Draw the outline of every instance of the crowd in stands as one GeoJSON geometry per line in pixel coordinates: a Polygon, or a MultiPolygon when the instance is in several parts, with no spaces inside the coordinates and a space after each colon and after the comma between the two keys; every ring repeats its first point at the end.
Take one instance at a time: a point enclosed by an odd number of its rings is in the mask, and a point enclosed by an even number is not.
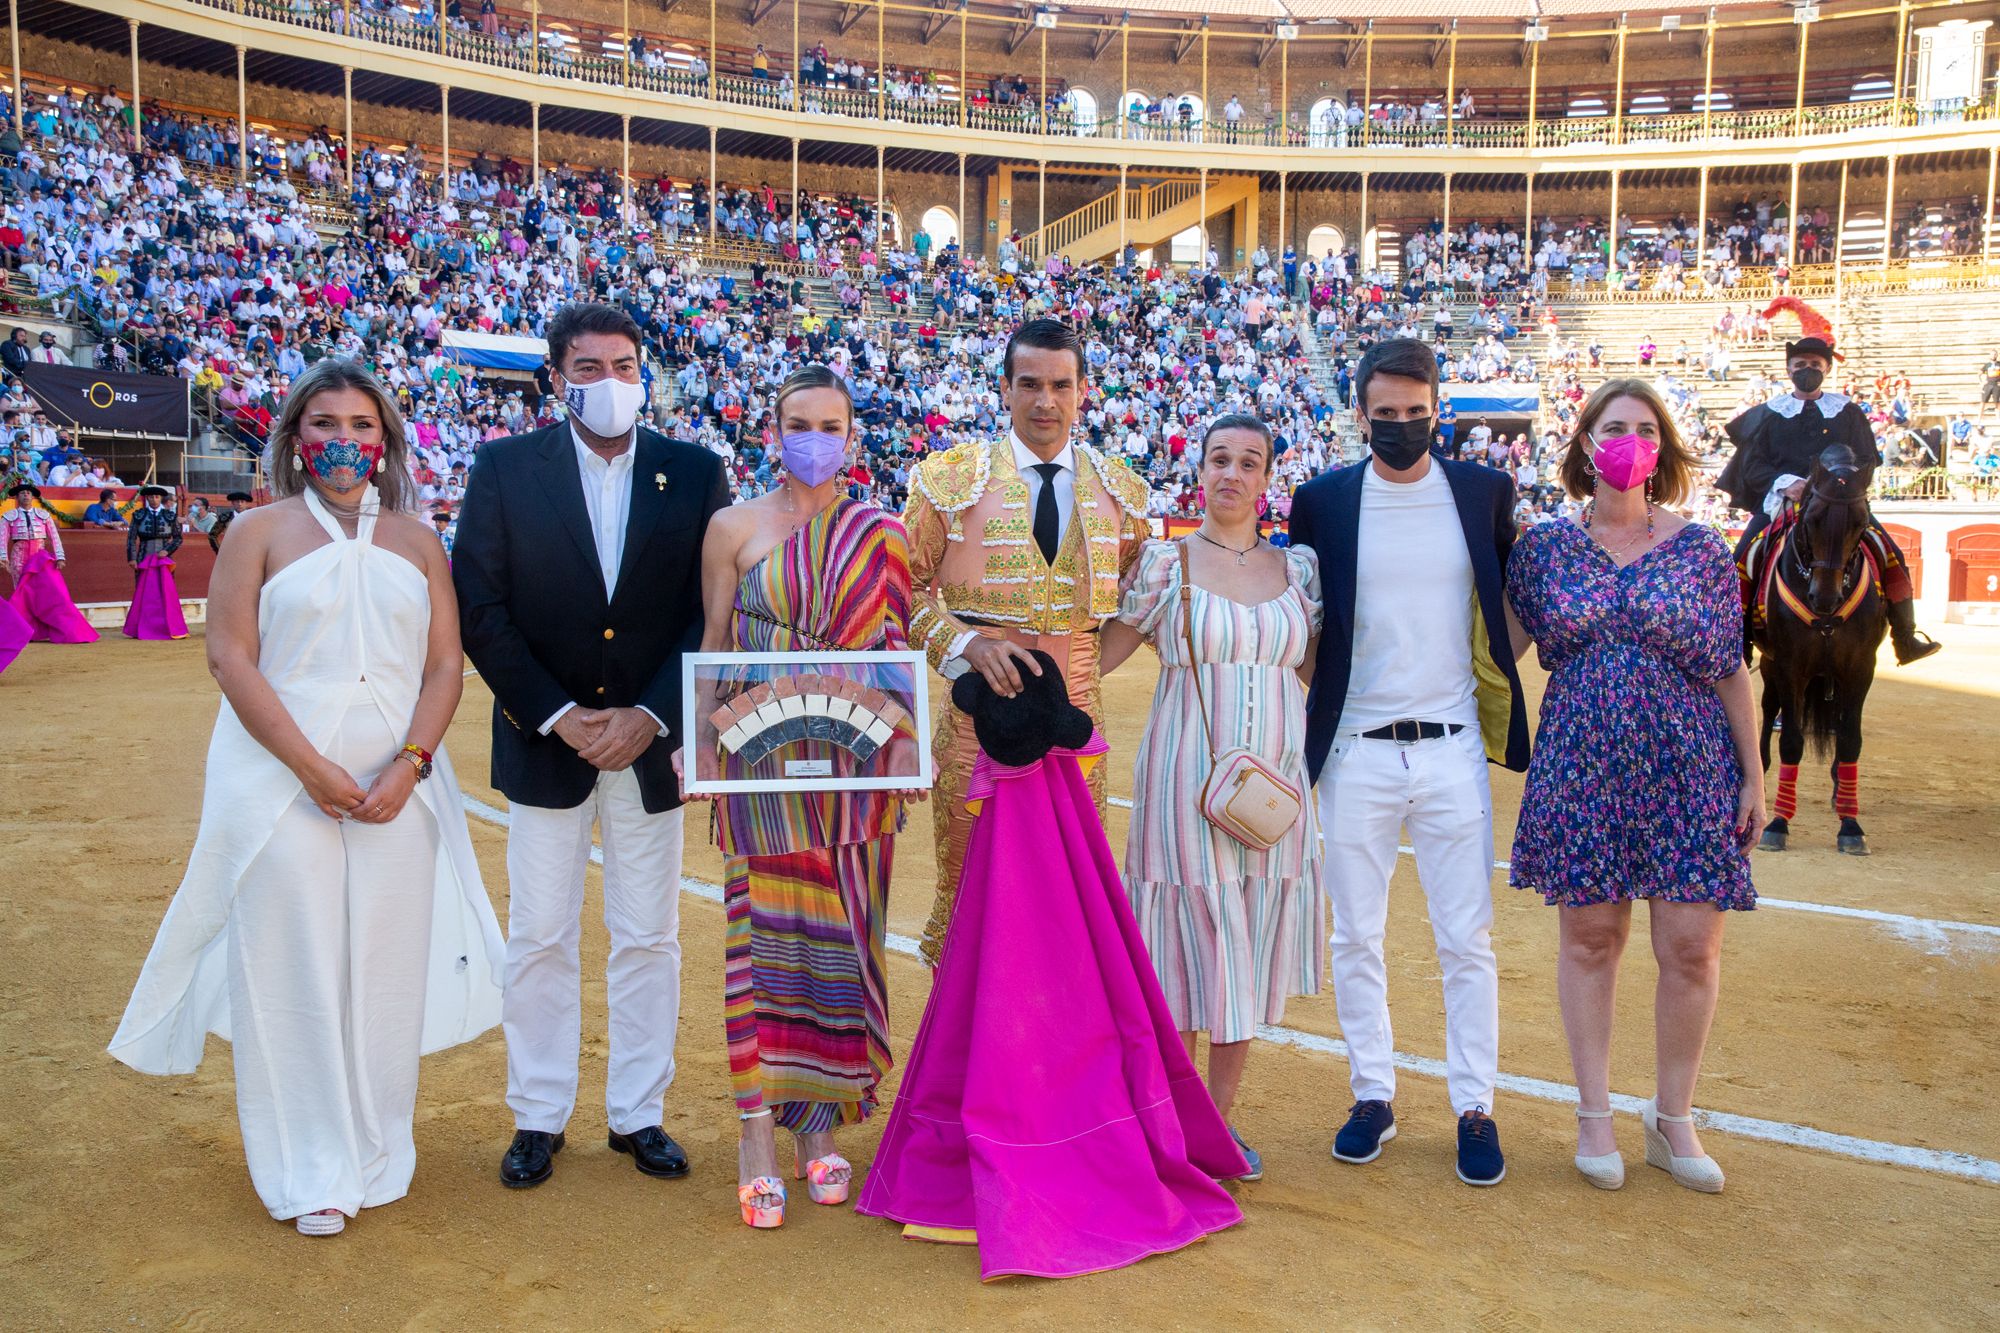
{"type": "MultiPolygon", "coordinates": [[[[478,370],[457,360],[443,338],[449,328],[536,337],[555,308],[583,295],[624,305],[645,330],[656,424],[727,457],[740,496],[773,484],[768,386],[808,359],[834,364],[852,384],[864,446],[851,481],[856,492],[900,508],[912,464],[926,452],[995,433],[1002,422],[994,384],[1005,332],[1025,318],[1054,313],[1084,329],[1094,393],[1081,421],[1090,443],[1148,476],[1159,515],[1197,509],[1189,442],[1220,411],[1253,410],[1271,424],[1280,446],[1271,510],[1282,517],[1290,488],[1340,458],[1354,362],[1373,340],[1396,335],[1429,339],[1447,385],[1548,380],[1542,432],[1496,438],[1473,422],[1460,445],[1516,472],[1525,497],[1548,499],[1545,455],[1603,357],[1555,335],[1536,279],[1594,249],[1591,226],[1544,219],[1532,264],[1516,229],[1475,221],[1457,228],[1447,249],[1436,223],[1406,237],[1402,281],[1359,271],[1353,250],[1306,261],[1257,249],[1242,272],[1226,277],[1213,252],[1189,266],[1162,265],[1132,249],[1108,263],[1075,267],[1056,254],[1031,263],[1016,236],[1003,239],[993,262],[880,227],[870,200],[828,194],[789,202],[770,188],[650,179],[626,196],[610,171],[548,168],[537,185],[518,161],[478,154],[439,184],[419,150],[359,149],[345,226],[316,224],[311,202],[346,183],[346,146],[324,128],[283,141],[259,131],[242,144],[232,123],[150,109],[135,140],[130,109],[116,94],[39,99],[19,144],[0,143],[6,257],[52,314],[75,321],[105,367],[183,376],[220,434],[249,454],[259,453],[291,380],[322,356],[368,361],[396,393],[411,427],[421,498],[449,514],[480,442],[556,420],[548,379],[478,370]],[[714,228],[752,248],[741,267],[705,266],[686,242],[705,235],[714,228]],[[1552,329],[1546,355],[1530,345],[1537,326],[1552,329]],[[240,153],[251,155],[248,181],[236,179],[240,153]]],[[[1638,349],[1706,457],[1718,454],[1722,436],[1686,382],[1729,379],[1728,349],[1770,336],[1753,309],[1723,315],[1703,349],[1638,349]]],[[[109,471],[67,450],[13,384],[3,407],[14,465],[71,484],[116,484],[109,471]]],[[[1860,390],[1890,429],[1910,421],[1910,402],[1891,380],[1860,390]]],[[[1777,386],[1751,382],[1744,401],[1777,386]]]]}

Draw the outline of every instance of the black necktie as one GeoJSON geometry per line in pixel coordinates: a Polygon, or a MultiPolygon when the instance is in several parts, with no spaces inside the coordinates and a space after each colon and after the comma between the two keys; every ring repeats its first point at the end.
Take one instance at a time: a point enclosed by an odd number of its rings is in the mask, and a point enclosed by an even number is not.
{"type": "Polygon", "coordinates": [[[1047,563],[1053,565],[1057,557],[1061,523],[1054,486],[1056,476],[1061,470],[1060,464],[1040,463],[1032,466],[1042,477],[1033,525],[1034,538],[1047,563]]]}

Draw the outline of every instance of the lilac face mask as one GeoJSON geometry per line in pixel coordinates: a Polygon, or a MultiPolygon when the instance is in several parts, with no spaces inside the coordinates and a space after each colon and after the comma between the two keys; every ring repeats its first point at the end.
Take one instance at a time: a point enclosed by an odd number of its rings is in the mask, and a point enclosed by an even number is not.
{"type": "Polygon", "coordinates": [[[1602,482],[1613,489],[1622,492],[1642,486],[1655,471],[1660,447],[1658,441],[1631,432],[1608,439],[1595,441],[1592,448],[1592,464],[1602,482]]]}
{"type": "Polygon", "coordinates": [[[804,431],[785,434],[781,442],[781,457],[787,472],[809,487],[816,487],[832,479],[842,470],[847,450],[846,436],[821,431],[804,431]]]}

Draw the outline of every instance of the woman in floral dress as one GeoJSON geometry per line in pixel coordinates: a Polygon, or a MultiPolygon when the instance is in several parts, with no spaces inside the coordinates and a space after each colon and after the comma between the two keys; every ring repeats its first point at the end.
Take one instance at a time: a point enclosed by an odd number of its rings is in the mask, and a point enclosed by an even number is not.
{"type": "Polygon", "coordinates": [[[1609,1120],[1609,1059],[1616,978],[1635,899],[1648,899],[1652,948],[1661,973],[1656,995],[1657,1095],[1644,1112],[1648,1160],[1690,1188],[1719,1192],[1723,1173],[1703,1152],[1691,1121],[1691,1099],[1718,994],[1723,910],[1755,907],[1746,850],[1765,821],[1750,683],[1740,656],[1740,596],[1730,548],[1715,530],[1691,524],[1666,508],[1686,499],[1694,473],[1667,408],[1643,380],[1607,381],[1587,401],[1558,472],[1571,497],[1589,500],[1578,517],[1528,528],[1513,549],[1508,568],[1509,613],[1517,656],[1532,638],[1549,676],[1512,855],[1510,881],[1562,908],[1558,992],[1580,1097],[1577,1167],[1594,1185],[1615,1190],[1624,1179],[1609,1120]]]}

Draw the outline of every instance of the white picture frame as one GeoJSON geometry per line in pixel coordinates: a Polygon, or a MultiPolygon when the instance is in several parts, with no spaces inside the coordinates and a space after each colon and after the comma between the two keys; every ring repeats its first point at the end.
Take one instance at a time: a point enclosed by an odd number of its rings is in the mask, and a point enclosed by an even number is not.
{"type": "MultiPolygon", "coordinates": [[[[793,792],[927,790],[934,784],[929,663],[922,652],[902,650],[749,653],[745,651],[685,654],[682,717],[684,789],[689,796],[793,792]],[[710,721],[706,685],[722,670],[759,672],[764,680],[811,675],[854,676],[867,673],[884,682],[878,687],[904,710],[914,743],[916,772],[873,775],[789,776],[754,778],[708,776],[709,756],[719,759],[718,746],[743,741],[744,730],[727,736],[710,721]]],[[[756,708],[757,720],[767,725],[841,705],[795,696],[756,708]]],[[[903,731],[899,725],[877,741],[878,748],[903,731]]],[[[880,722],[862,730],[882,731],[880,722]]]]}

